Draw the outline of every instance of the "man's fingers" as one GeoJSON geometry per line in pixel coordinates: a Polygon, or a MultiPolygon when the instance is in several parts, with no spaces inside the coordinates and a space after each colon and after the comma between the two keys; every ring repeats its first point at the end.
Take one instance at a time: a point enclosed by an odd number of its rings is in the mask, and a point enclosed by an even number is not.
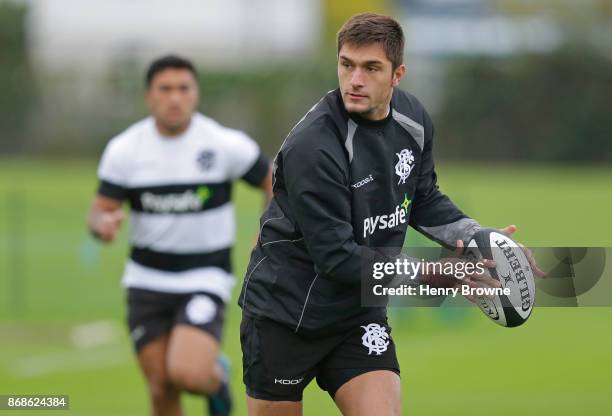
{"type": "Polygon", "coordinates": [[[539,268],[534,257],[533,256],[532,251],[526,247],[522,244],[519,243],[519,245],[522,249],[527,258],[531,268],[534,273],[536,277],[540,277],[544,278],[547,277],[546,273],[539,268]]]}
{"type": "Polygon", "coordinates": [[[472,303],[476,304],[477,303],[477,299],[476,296],[470,295],[464,295],[465,298],[472,303]]]}
{"type": "Polygon", "coordinates": [[[495,268],[497,264],[496,265],[496,261],[489,259],[484,258],[479,260],[483,265],[486,268],[495,268]]]}
{"type": "Polygon", "coordinates": [[[496,279],[491,276],[489,272],[485,270],[481,273],[473,273],[466,276],[463,280],[482,283],[490,287],[501,288],[502,286],[500,282],[496,279]]]}
{"type": "Polygon", "coordinates": [[[546,278],[547,274],[539,268],[533,257],[529,258],[528,259],[531,268],[533,272],[536,277],[546,278]]]}
{"type": "Polygon", "coordinates": [[[103,241],[111,241],[115,239],[118,233],[119,227],[124,218],[124,212],[121,210],[114,210],[116,211],[107,212],[101,215],[98,229],[98,233],[100,237],[103,241]]]}
{"type": "Polygon", "coordinates": [[[104,223],[112,226],[113,227],[117,227],[121,224],[124,219],[125,215],[123,211],[121,210],[115,210],[104,214],[104,223]]]}
{"type": "Polygon", "coordinates": [[[111,241],[115,239],[118,233],[118,229],[116,228],[112,231],[111,231],[109,236],[111,241]]]}
{"type": "Polygon", "coordinates": [[[114,238],[114,233],[109,229],[105,227],[101,229],[97,232],[97,234],[98,238],[103,241],[106,242],[112,241],[114,238]]]}
{"type": "MultiPolygon", "coordinates": [[[[525,247],[521,244],[518,245],[523,249],[526,256],[533,271],[535,276],[540,277],[547,277],[546,273],[539,268],[530,250],[525,247]]],[[[516,225],[512,224],[500,229],[501,232],[507,236],[512,236],[518,229],[516,225]]]]}
{"type": "Polygon", "coordinates": [[[517,231],[517,226],[513,224],[511,225],[509,225],[504,228],[500,229],[500,231],[504,234],[509,237],[517,231]]]}
{"type": "MultiPolygon", "coordinates": [[[[463,286],[473,287],[471,282],[470,282],[469,278],[466,278],[458,284],[454,286],[462,292],[463,286]]],[[[475,295],[465,294],[463,296],[469,301],[475,304],[477,300],[475,295]]]]}
{"type": "Polygon", "coordinates": [[[480,275],[474,278],[475,281],[482,283],[490,287],[497,288],[501,288],[502,286],[500,282],[496,279],[487,274],[488,275],[480,275]]]}
{"type": "Polygon", "coordinates": [[[456,243],[456,248],[453,253],[453,257],[460,257],[462,254],[464,250],[464,244],[462,240],[457,240],[456,243]]]}
{"type": "Polygon", "coordinates": [[[115,223],[119,224],[124,220],[125,216],[124,211],[120,209],[111,213],[115,222],[115,223]]]}
{"type": "MultiPolygon", "coordinates": [[[[477,283],[467,279],[460,286],[464,285],[475,289],[482,288],[482,285],[477,284],[477,283]]],[[[471,302],[476,303],[477,299],[478,296],[469,294],[465,294],[464,297],[471,301],[471,302]]],[[[482,295],[482,296],[492,300],[495,296],[488,294],[486,295],[482,295]]]]}
{"type": "Polygon", "coordinates": [[[117,227],[107,223],[102,227],[101,228],[99,233],[103,238],[106,241],[113,240],[115,236],[117,231],[117,227]]]}

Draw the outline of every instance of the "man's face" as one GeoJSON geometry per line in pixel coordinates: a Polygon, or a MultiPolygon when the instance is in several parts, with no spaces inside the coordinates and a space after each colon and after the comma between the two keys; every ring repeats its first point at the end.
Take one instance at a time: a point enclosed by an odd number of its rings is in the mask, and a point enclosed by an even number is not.
{"type": "Polygon", "coordinates": [[[196,108],[198,103],[198,85],[191,71],[179,68],[169,68],[159,72],[154,76],[146,93],[146,101],[151,113],[160,127],[170,133],[184,129],[189,123],[192,115],[196,108]]]}
{"type": "Polygon", "coordinates": [[[387,58],[384,50],[378,42],[358,47],[349,44],[344,44],[339,52],[338,67],[338,76],[340,89],[345,107],[348,112],[357,113],[368,119],[377,120],[386,116],[393,87],[397,86],[405,72],[405,66],[401,65],[393,71],[391,60],[387,58]]]}

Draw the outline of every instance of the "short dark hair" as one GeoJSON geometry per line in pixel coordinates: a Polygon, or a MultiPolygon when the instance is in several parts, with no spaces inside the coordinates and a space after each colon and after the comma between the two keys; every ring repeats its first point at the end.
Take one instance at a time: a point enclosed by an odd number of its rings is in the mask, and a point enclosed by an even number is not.
{"type": "Polygon", "coordinates": [[[198,74],[192,62],[187,59],[174,55],[166,55],[155,60],[151,63],[146,73],[145,83],[147,88],[151,85],[152,81],[156,74],[169,68],[182,69],[190,70],[197,82],[198,78],[198,74]]]}
{"type": "Polygon", "coordinates": [[[337,49],[338,55],[344,44],[350,44],[358,47],[368,45],[374,43],[379,43],[382,47],[387,57],[391,62],[394,70],[403,63],[404,45],[404,36],[402,28],[397,21],[390,17],[373,13],[363,13],[351,17],[341,28],[337,35],[337,49]]]}

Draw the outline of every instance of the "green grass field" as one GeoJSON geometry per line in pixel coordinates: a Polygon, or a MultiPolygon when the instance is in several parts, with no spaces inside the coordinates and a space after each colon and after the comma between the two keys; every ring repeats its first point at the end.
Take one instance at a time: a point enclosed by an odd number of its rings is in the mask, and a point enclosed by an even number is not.
{"type": "MultiPolygon", "coordinates": [[[[125,311],[119,281],[127,248],[125,228],[118,243],[105,247],[93,241],[85,231],[84,218],[96,186],[94,162],[0,160],[0,394],[70,394],[71,410],[66,412],[20,411],[15,414],[132,415],[149,414],[145,386],[135,362],[123,322],[125,311]]],[[[537,308],[526,325],[512,330],[496,326],[476,309],[442,309],[392,309],[391,317],[402,370],[403,413],[409,415],[612,415],[612,308],[537,308]]],[[[466,212],[488,226],[519,225],[516,238],[528,245],[553,246],[612,246],[612,169],[563,166],[443,166],[439,168],[441,186],[466,212]]],[[[261,200],[257,193],[241,185],[235,188],[239,234],[234,256],[238,291],[260,214],[261,200]]],[[[236,416],[245,414],[238,333],[239,309],[234,302],[230,303],[224,346],[233,363],[233,386],[237,404],[236,416]]],[[[312,382],[305,394],[305,415],[339,415],[330,398],[312,382]]],[[[203,402],[198,397],[183,397],[187,415],[203,415],[203,402]]],[[[409,242],[422,242],[415,234],[409,236],[409,242]]]]}

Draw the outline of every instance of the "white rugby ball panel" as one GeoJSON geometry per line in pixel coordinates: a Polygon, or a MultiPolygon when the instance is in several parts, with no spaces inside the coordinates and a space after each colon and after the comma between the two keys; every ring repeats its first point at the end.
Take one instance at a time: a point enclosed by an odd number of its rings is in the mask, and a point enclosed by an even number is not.
{"type": "MultiPolygon", "coordinates": [[[[495,296],[492,300],[486,297],[480,296],[477,299],[477,304],[481,311],[491,319],[500,325],[507,326],[504,311],[500,300],[498,296],[495,296]]],[[[483,258],[482,254],[475,239],[472,239],[469,243],[465,252],[466,257],[471,261],[477,261],[483,258]]],[[[483,251],[487,252],[487,247],[483,245],[483,251]]],[[[490,249],[488,255],[491,256],[490,249]]]]}
{"type": "Polygon", "coordinates": [[[478,305],[482,311],[494,321],[503,326],[514,327],[522,324],[528,319],[532,311],[535,300],[535,286],[533,274],[526,256],[521,247],[510,238],[494,229],[483,229],[474,234],[473,238],[468,244],[466,251],[468,258],[476,259],[483,258],[495,260],[497,264],[495,269],[489,269],[490,274],[501,283],[502,287],[510,289],[510,295],[495,296],[493,300],[483,297],[478,297],[478,305]]]}

